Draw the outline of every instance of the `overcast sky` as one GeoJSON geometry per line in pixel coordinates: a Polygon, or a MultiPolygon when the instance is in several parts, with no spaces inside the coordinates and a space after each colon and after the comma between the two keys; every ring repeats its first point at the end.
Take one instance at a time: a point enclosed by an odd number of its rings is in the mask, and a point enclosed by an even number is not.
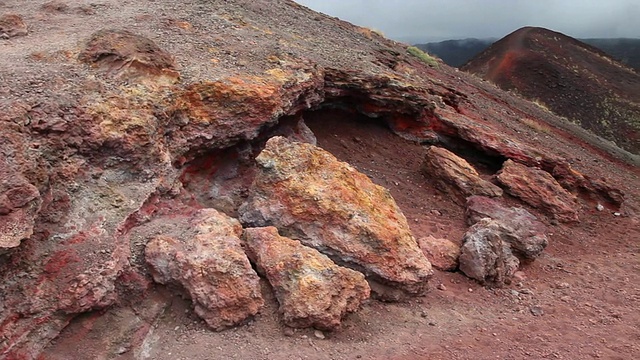
{"type": "Polygon", "coordinates": [[[431,41],[450,39],[502,37],[523,26],[538,26],[548,28],[577,38],[610,37],[640,37],[640,0],[296,0],[297,2],[313,9],[353,23],[382,31],[387,37],[408,42],[431,41]]]}

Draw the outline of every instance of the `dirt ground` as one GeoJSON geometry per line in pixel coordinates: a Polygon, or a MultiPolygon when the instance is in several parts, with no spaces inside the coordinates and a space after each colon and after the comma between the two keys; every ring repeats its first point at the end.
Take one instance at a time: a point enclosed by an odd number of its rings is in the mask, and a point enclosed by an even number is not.
{"type": "MultiPolygon", "coordinates": [[[[640,225],[638,217],[614,216],[615,208],[596,212],[594,204],[585,202],[577,225],[552,225],[544,215],[530,210],[548,225],[550,244],[540,258],[523,266],[517,280],[504,289],[486,288],[461,274],[435,271],[428,295],[403,303],[383,303],[372,299],[358,312],[347,317],[339,331],[328,333],[283,327],[272,291],[263,280],[263,292],[267,305],[253,321],[228,331],[211,332],[193,312],[190,303],[176,295],[147,335],[141,348],[118,350],[119,344],[109,343],[126,318],[111,317],[104,328],[82,333],[82,320],[103,315],[99,312],[81,315],[44,351],[40,359],[107,359],[103,347],[116,347],[119,359],[197,360],[214,359],[540,359],[640,359],[640,225]]],[[[337,20],[306,13],[282,0],[277,8],[266,1],[234,2],[216,9],[190,7],[174,1],[155,1],[156,7],[133,1],[67,1],[71,9],[41,8],[41,2],[0,1],[0,10],[24,13],[32,25],[29,38],[18,38],[2,44],[1,52],[9,61],[0,60],[0,96],[25,100],[41,86],[55,84],[50,75],[54,69],[68,83],[92,74],[65,57],[66,49],[76,50],[86,37],[105,22],[163,39],[163,47],[177,55],[185,82],[226,75],[232,70],[242,73],[262,73],[255,59],[266,59],[274,45],[271,39],[268,26],[276,24],[286,50],[314,58],[322,64],[342,64],[361,55],[353,44],[376,44],[337,20]],[[188,18],[201,33],[191,43],[182,39],[187,31],[174,24],[188,18]],[[239,14],[251,6],[256,26],[245,26],[239,14]],[[214,42],[219,66],[212,67],[210,53],[205,49],[214,42]],[[288,36],[295,24],[308,37],[288,36]],[[272,9],[289,9],[273,21],[272,9]],[[45,61],[31,59],[41,53],[48,56],[45,61]],[[312,27],[300,14],[314,18],[312,27]],[[207,15],[191,19],[196,10],[207,15]],[[226,35],[213,38],[215,30],[226,35]],[[254,35],[257,42],[244,41],[254,35]]],[[[409,221],[416,238],[432,235],[460,242],[466,227],[461,200],[439,192],[419,170],[426,147],[399,138],[382,125],[343,112],[320,110],[303,114],[321,146],[369,176],[375,182],[389,189],[409,221]]],[[[475,120],[501,122],[506,129],[516,126],[508,106],[516,101],[491,86],[443,66],[442,70],[425,69],[424,73],[466,95],[471,99],[464,109],[475,120]]],[[[589,156],[596,153],[564,135],[543,136],[532,131],[519,136],[522,142],[540,143],[540,149],[559,149],[576,157],[577,169],[589,174],[609,174],[620,183],[627,179],[627,188],[638,183],[639,168],[608,161],[601,153],[597,164],[589,156]]],[[[493,165],[474,162],[486,179],[490,178],[493,165]]],[[[361,60],[352,66],[369,69],[372,62],[361,60]]],[[[504,196],[509,204],[522,205],[518,200],[504,196]]]]}
{"type": "MultiPolygon", "coordinates": [[[[358,312],[347,317],[340,331],[330,333],[286,328],[281,324],[274,295],[263,279],[263,291],[267,305],[255,319],[243,326],[218,333],[210,331],[192,311],[189,302],[176,296],[145,341],[143,348],[123,353],[121,358],[170,360],[239,359],[590,359],[634,359],[640,355],[640,245],[640,225],[630,218],[616,216],[609,211],[584,210],[581,223],[575,226],[553,225],[541,214],[536,213],[548,226],[550,244],[540,258],[523,266],[516,281],[506,288],[495,289],[484,287],[461,274],[436,271],[426,296],[403,303],[387,303],[371,300],[358,312]]],[[[338,111],[320,111],[304,116],[318,139],[318,145],[330,151],[340,159],[348,161],[378,184],[388,187],[409,221],[416,237],[431,234],[459,242],[466,228],[462,207],[451,201],[450,196],[440,192],[422,175],[420,168],[424,147],[397,137],[382,125],[338,111]]],[[[49,355],[57,360],[84,354],[81,341],[76,348],[57,349],[49,355]]],[[[509,204],[522,205],[516,199],[508,198],[509,204]]]]}

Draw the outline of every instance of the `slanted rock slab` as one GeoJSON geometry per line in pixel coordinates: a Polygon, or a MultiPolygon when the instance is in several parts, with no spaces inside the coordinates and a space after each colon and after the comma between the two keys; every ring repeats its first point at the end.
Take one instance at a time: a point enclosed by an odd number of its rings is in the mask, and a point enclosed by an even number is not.
{"type": "Polygon", "coordinates": [[[497,197],[502,196],[503,190],[497,186],[481,178],[473,166],[467,162],[467,161],[446,149],[434,146],[430,146],[426,154],[423,166],[423,171],[427,176],[435,178],[442,190],[447,191],[459,192],[466,196],[477,195],[483,195],[493,197],[497,197]]]}
{"type": "Polygon", "coordinates": [[[356,311],[365,300],[369,298],[370,288],[363,274],[337,265],[326,256],[314,249],[302,245],[299,241],[280,236],[276,227],[265,227],[263,228],[249,228],[245,230],[244,235],[249,256],[256,263],[259,272],[265,276],[273,287],[286,325],[299,328],[312,327],[324,330],[333,330],[340,326],[341,320],[346,314],[356,311]]]}
{"type": "MultiPolygon", "coordinates": [[[[259,168],[247,201],[239,210],[241,220],[245,225],[254,227],[275,226],[283,235],[297,240],[327,255],[339,264],[348,266],[364,273],[369,280],[399,289],[406,294],[417,295],[425,292],[428,278],[432,275],[431,265],[418,246],[403,215],[388,190],[372,183],[370,179],[349,165],[339,161],[331,154],[310,144],[292,142],[282,137],[273,137],[267,143],[265,148],[256,159],[259,168]]],[[[380,296],[386,296],[380,292],[376,292],[380,296]]]]}
{"type": "Polygon", "coordinates": [[[461,250],[460,246],[447,239],[437,238],[430,236],[418,239],[419,245],[424,254],[434,267],[443,271],[454,271],[458,266],[458,258],[460,255],[461,250]]]}
{"type": "Polygon", "coordinates": [[[499,200],[481,196],[472,196],[467,199],[466,212],[467,222],[470,226],[485,218],[491,218],[509,235],[508,240],[514,252],[525,258],[532,259],[536,258],[545,249],[548,244],[548,239],[546,235],[546,226],[542,223],[533,215],[525,209],[518,207],[509,207],[499,200]]]}
{"type": "Polygon", "coordinates": [[[240,239],[242,228],[238,221],[212,209],[204,209],[199,211],[172,234],[155,236],[145,247],[145,258],[150,267],[154,281],[163,284],[173,283],[182,285],[193,301],[195,311],[213,330],[220,330],[240,323],[249,317],[257,314],[264,303],[259,287],[259,277],[252,268],[242,248],[240,239]]]}
{"type": "Polygon", "coordinates": [[[579,205],[575,196],[563,188],[548,172],[535,168],[525,166],[517,163],[511,160],[507,160],[500,171],[497,175],[498,181],[506,187],[507,192],[521,199],[529,205],[547,212],[553,217],[560,221],[567,222],[572,222],[579,221],[578,214],[579,205]]]}

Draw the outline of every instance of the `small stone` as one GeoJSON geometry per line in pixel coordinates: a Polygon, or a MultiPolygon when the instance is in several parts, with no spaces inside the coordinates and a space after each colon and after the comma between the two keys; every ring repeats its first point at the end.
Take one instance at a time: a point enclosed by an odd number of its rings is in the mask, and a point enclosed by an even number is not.
{"type": "Polygon", "coordinates": [[[528,289],[523,289],[519,291],[519,292],[523,294],[532,295],[534,294],[532,290],[528,289]]]}
{"type": "Polygon", "coordinates": [[[473,290],[474,289],[470,288],[469,287],[468,292],[472,293],[470,292],[473,292],[473,290]]]}
{"type": "Polygon", "coordinates": [[[129,350],[125,347],[123,346],[121,347],[116,350],[116,354],[121,355],[127,352],[129,350]]]}
{"type": "Polygon", "coordinates": [[[622,215],[620,214],[622,213],[616,212],[612,214],[617,217],[622,215]]]}
{"type": "Polygon", "coordinates": [[[604,210],[604,206],[599,203],[596,205],[596,209],[599,211],[603,211],[604,210]]]}
{"type": "Polygon", "coordinates": [[[429,322],[428,325],[431,326],[436,326],[436,323],[434,322],[429,322]]]}
{"type": "Polygon", "coordinates": [[[425,318],[428,317],[428,313],[426,311],[422,311],[421,313],[421,317],[425,318]]]}
{"type": "Polygon", "coordinates": [[[532,306],[530,309],[531,314],[534,316],[542,316],[544,313],[543,309],[541,307],[537,306],[532,306]]]}
{"type": "Polygon", "coordinates": [[[181,327],[177,326],[174,328],[174,331],[178,331],[180,328],[181,327]]]}
{"type": "Polygon", "coordinates": [[[433,209],[435,210],[431,210],[431,214],[438,216],[442,216],[442,214],[439,210],[433,209]]]}
{"type": "Polygon", "coordinates": [[[445,285],[441,283],[442,284],[437,285],[437,289],[442,291],[446,291],[447,289],[445,285]]]}
{"type": "Polygon", "coordinates": [[[314,336],[319,339],[325,339],[325,336],[323,332],[318,330],[315,330],[314,332],[314,336]]]}

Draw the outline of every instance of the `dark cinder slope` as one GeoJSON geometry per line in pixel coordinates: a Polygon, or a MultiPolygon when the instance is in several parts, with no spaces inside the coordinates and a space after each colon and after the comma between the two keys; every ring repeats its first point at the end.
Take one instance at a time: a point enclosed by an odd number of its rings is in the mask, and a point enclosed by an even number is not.
{"type": "Polygon", "coordinates": [[[630,68],[614,60],[601,50],[560,33],[541,28],[527,27],[516,31],[497,42],[461,68],[493,82],[505,90],[513,90],[561,115],[566,117],[598,135],[615,142],[619,146],[636,154],[640,152],[640,76],[630,68]]]}

